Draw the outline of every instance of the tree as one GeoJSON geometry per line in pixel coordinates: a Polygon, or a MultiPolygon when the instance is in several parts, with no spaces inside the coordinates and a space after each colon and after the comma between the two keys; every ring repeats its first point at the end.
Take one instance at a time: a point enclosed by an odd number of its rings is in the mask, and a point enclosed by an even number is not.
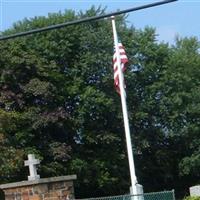
{"type": "MultiPolygon", "coordinates": [[[[42,160],[40,171],[41,177],[54,176],[73,173],[77,174],[78,178],[76,185],[76,197],[83,197],[128,193],[130,183],[120,99],[113,86],[112,57],[113,47],[111,21],[105,20],[78,25],[7,41],[0,44],[0,75],[0,132],[1,182],[20,180],[26,179],[26,175],[20,172],[24,170],[23,161],[28,153],[33,153],[42,160]]],[[[195,38],[177,39],[177,43],[172,47],[167,44],[157,42],[155,30],[148,27],[142,31],[126,25],[125,16],[117,18],[118,32],[126,49],[129,59],[129,66],[126,73],[127,96],[130,120],[136,165],[136,172],[140,182],[144,185],[145,191],[152,191],[182,187],[185,188],[200,176],[196,170],[199,165],[198,108],[199,96],[197,91],[199,82],[199,63],[198,42],[195,38]],[[188,179],[189,174],[193,179],[188,179]]],[[[84,13],[81,12],[77,14],[71,10],[64,13],[51,14],[47,17],[36,17],[30,20],[26,19],[13,25],[11,29],[7,30],[2,34],[9,34],[90,16],[103,14],[105,10],[100,8],[96,9],[94,7],[84,13]]]]}
{"type": "MultiPolygon", "coordinates": [[[[114,186],[119,183],[123,168],[127,163],[125,156],[124,144],[120,142],[123,135],[118,135],[119,130],[123,130],[120,126],[114,127],[120,119],[116,117],[117,107],[112,107],[114,103],[112,96],[114,93],[112,83],[110,76],[112,72],[112,53],[112,33],[110,29],[110,22],[95,22],[95,23],[71,27],[33,36],[21,38],[12,41],[8,41],[1,45],[1,91],[1,110],[3,114],[14,116],[12,124],[13,129],[8,129],[8,124],[3,120],[7,117],[2,114],[2,123],[1,127],[3,136],[8,139],[6,147],[17,151],[18,149],[22,151],[21,157],[17,159],[20,164],[15,167],[21,172],[23,168],[23,161],[28,152],[35,153],[42,161],[42,165],[40,171],[41,176],[52,176],[71,173],[77,173],[79,181],[77,184],[79,188],[79,195],[91,195],[89,189],[93,189],[93,195],[112,193],[116,193],[115,190],[124,191],[124,188],[129,185],[128,180],[128,171],[123,174],[123,185],[114,186]],[[103,35],[106,31],[107,36],[103,35]]],[[[13,29],[6,31],[5,34],[27,30],[27,26],[31,29],[47,25],[51,23],[60,23],[64,21],[100,14],[105,11],[93,8],[85,14],[83,12],[76,16],[74,12],[68,11],[63,14],[60,13],[51,15],[47,18],[36,18],[31,21],[26,19],[22,22],[15,24],[13,29]]],[[[7,176],[3,169],[2,172],[5,181],[13,181],[16,174],[19,174],[13,166],[7,176]],[[14,177],[10,176],[11,173],[14,177]]],[[[6,167],[7,157],[2,166],[6,167]]],[[[18,179],[26,178],[22,175],[18,179]]]]}

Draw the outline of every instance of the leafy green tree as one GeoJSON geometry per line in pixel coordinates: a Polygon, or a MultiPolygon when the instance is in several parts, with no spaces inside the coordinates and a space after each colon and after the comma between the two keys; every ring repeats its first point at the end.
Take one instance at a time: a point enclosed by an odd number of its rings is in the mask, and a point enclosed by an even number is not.
{"type": "MultiPolygon", "coordinates": [[[[85,197],[129,193],[130,182],[120,98],[114,90],[112,63],[113,44],[111,24],[110,20],[102,20],[24,37],[0,43],[0,135],[0,165],[1,183],[26,179],[27,174],[24,173],[23,161],[28,153],[33,153],[42,160],[40,171],[41,177],[64,175],[73,173],[77,174],[76,197],[85,197]]],[[[126,49],[129,59],[129,66],[125,75],[127,88],[127,95],[130,123],[134,148],[134,154],[138,179],[144,186],[145,191],[154,191],[175,188],[178,192],[183,194],[188,185],[197,183],[199,179],[199,95],[198,91],[200,78],[199,67],[200,63],[199,44],[195,38],[179,38],[174,46],[157,42],[155,30],[148,27],[143,30],[137,30],[133,27],[127,26],[125,16],[117,18],[118,32],[126,49]]],[[[47,17],[36,17],[30,20],[26,19],[15,24],[2,34],[10,34],[91,16],[104,14],[104,9],[92,7],[89,11],[77,13],[69,10],[63,13],[51,14],[47,17]]]]}
{"type": "MultiPolygon", "coordinates": [[[[1,45],[1,86],[2,90],[1,95],[1,111],[8,115],[15,116],[13,123],[14,129],[8,129],[8,124],[3,120],[1,127],[2,133],[4,137],[8,138],[7,147],[16,151],[20,150],[24,153],[18,160],[21,165],[16,167],[19,171],[23,170],[23,160],[28,152],[35,153],[42,161],[40,172],[42,177],[74,173],[78,174],[78,195],[86,196],[91,195],[114,194],[118,190],[121,194],[129,184],[128,177],[128,170],[124,173],[123,166],[127,167],[127,161],[125,155],[124,143],[121,142],[123,137],[123,126],[114,124],[120,124],[121,118],[117,116],[119,106],[115,107],[115,103],[112,97],[114,93],[112,81],[110,77],[112,73],[112,33],[110,27],[110,21],[104,22],[101,21],[90,24],[75,26],[28,37],[21,38],[9,41],[1,45]],[[90,193],[92,188],[93,194],[90,193]]],[[[67,20],[71,20],[93,15],[102,14],[102,10],[93,8],[86,13],[81,13],[76,16],[74,12],[69,11],[63,14],[53,14],[46,18],[41,17],[30,20],[26,19],[22,22],[15,24],[13,29],[6,31],[5,34],[9,34],[20,31],[46,26],[53,23],[60,23],[67,20]]],[[[9,176],[11,172],[15,175],[17,174],[14,167],[10,166],[10,171],[8,175],[2,169],[2,174],[7,178],[1,179],[5,181],[12,181],[15,179],[9,176]]],[[[2,165],[6,169],[6,158],[2,165]]],[[[21,179],[26,177],[21,174],[21,179]]],[[[7,116],[2,116],[4,120],[7,116]]]]}

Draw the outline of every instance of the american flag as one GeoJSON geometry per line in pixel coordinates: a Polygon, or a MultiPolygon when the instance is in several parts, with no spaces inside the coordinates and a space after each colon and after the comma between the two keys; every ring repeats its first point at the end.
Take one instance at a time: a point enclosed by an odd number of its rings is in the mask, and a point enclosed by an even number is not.
{"type": "MultiPolygon", "coordinates": [[[[114,48],[113,62],[114,78],[114,85],[116,89],[116,91],[120,94],[119,76],[117,63],[117,59],[116,48],[114,48]]],[[[126,70],[126,65],[128,62],[128,58],[127,58],[125,50],[121,42],[118,42],[118,46],[120,55],[120,61],[121,65],[122,73],[126,70]]],[[[125,89],[125,83],[123,83],[124,87],[125,89]]]]}

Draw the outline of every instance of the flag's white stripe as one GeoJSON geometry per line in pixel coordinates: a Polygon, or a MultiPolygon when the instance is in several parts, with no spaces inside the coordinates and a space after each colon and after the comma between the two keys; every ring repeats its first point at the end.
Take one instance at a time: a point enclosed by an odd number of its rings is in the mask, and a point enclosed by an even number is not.
{"type": "MultiPolygon", "coordinates": [[[[114,68],[114,73],[117,73],[117,65],[116,65],[112,68],[114,68]]],[[[124,65],[122,65],[121,67],[122,71],[124,69],[124,65]]]]}
{"type": "Polygon", "coordinates": [[[127,59],[127,56],[125,55],[121,55],[120,58],[123,59],[127,59]]]}
{"type": "MultiPolygon", "coordinates": [[[[114,63],[113,68],[115,71],[117,68],[117,63],[114,63]]],[[[121,65],[122,70],[124,67],[124,65],[121,65]]]]}
{"type": "MultiPolygon", "coordinates": [[[[122,55],[126,55],[125,51],[121,51],[120,53],[120,57],[122,55]]],[[[113,56],[114,57],[116,57],[117,56],[115,52],[113,56]]]]}
{"type": "MultiPolygon", "coordinates": [[[[120,55],[120,59],[123,60],[121,59],[126,59],[128,63],[128,59],[126,55],[120,55]]],[[[113,61],[115,62],[116,61],[116,57],[113,57],[113,61]]]]}
{"type": "Polygon", "coordinates": [[[122,48],[120,48],[119,51],[121,53],[125,53],[125,50],[122,48]]]}
{"type": "MultiPolygon", "coordinates": [[[[125,50],[123,49],[119,49],[120,56],[121,54],[125,54],[125,50]]],[[[114,52],[114,56],[116,56],[116,52],[114,52]]]]}
{"type": "Polygon", "coordinates": [[[114,78],[115,80],[118,76],[119,75],[118,72],[114,74],[114,78]]]}

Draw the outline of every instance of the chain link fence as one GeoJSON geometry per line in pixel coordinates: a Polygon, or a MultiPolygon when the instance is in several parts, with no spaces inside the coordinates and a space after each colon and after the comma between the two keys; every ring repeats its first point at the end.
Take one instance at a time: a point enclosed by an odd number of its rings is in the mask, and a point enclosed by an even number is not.
{"type": "Polygon", "coordinates": [[[175,200],[175,197],[174,190],[172,190],[170,191],[154,192],[150,193],[146,193],[139,195],[125,195],[115,196],[103,197],[94,198],[78,199],[75,200],[175,200]]]}

